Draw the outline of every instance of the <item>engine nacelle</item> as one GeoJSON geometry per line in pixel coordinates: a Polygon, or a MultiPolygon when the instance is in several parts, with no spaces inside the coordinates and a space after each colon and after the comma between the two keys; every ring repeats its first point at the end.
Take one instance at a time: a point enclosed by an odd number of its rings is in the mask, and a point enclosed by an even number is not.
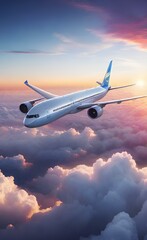
{"type": "Polygon", "coordinates": [[[28,113],[29,110],[33,107],[33,103],[28,101],[26,102],[25,102],[21,104],[20,104],[19,108],[21,112],[25,114],[28,113]]]}
{"type": "Polygon", "coordinates": [[[98,117],[102,116],[103,112],[103,109],[99,106],[95,105],[97,106],[94,106],[88,109],[88,113],[87,111],[89,117],[93,119],[100,118],[98,117]]]}

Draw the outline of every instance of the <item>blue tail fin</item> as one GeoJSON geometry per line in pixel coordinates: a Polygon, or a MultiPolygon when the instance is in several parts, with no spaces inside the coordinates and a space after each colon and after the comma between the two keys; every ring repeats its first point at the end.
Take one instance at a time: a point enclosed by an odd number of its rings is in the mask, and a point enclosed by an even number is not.
{"type": "Polygon", "coordinates": [[[112,66],[112,59],[109,64],[108,68],[103,81],[101,85],[102,87],[107,88],[109,87],[109,83],[111,70],[112,66]]]}

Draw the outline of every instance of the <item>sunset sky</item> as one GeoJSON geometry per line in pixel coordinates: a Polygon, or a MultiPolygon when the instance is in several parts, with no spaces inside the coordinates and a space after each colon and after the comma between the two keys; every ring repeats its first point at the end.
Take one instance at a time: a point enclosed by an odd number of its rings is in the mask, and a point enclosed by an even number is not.
{"type": "Polygon", "coordinates": [[[147,18],[146,17],[146,1],[131,1],[127,2],[115,1],[98,1],[94,0],[90,1],[77,1],[59,0],[49,1],[45,0],[16,1],[2,1],[0,8],[0,67],[0,78],[1,88],[10,89],[21,88],[25,79],[29,79],[34,85],[51,87],[66,86],[70,87],[75,86],[94,86],[96,80],[102,79],[108,64],[112,58],[114,62],[113,81],[114,85],[121,82],[135,82],[141,79],[145,80],[147,76],[146,67],[147,57],[146,50],[147,46],[146,31],[147,18]]]}
{"type": "Polygon", "coordinates": [[[0,239],[5,240],[103,240],[147,240],[146,218],[147,214],[147,98],[115,105],[105,106],[103,115],[95,121],[89,118],[86,110],[76,114],[71,114],[40,128],[29,129],[23,126],[24,115],[19,111],[19,105],[23,102],[38,97],[38,94],[24,86],[23,82],[27,79],[33,84],[46,90],[61,94],[79,89],[96,86],[96,80],[101,81],[112,58],[113,64],[111,78],[111,86],[118,86],[137,82],[136,86],[109,92],[105,99],[115,99],[138,95],[147,94],[147,0],[133,0],[127,1],[117,0],[78,0],[73,1],[63,0],[12,0],[0,0],[0,7],[0,239]]]}

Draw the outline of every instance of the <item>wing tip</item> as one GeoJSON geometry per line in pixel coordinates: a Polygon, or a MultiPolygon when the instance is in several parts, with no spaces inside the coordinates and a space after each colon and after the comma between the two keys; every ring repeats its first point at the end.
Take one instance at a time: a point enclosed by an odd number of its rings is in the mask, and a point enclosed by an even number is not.
{"type": "Polygon", "coordinates": [[[27,80],[23,83],[26,85],[28,85],[28,80],[27,80]]]}

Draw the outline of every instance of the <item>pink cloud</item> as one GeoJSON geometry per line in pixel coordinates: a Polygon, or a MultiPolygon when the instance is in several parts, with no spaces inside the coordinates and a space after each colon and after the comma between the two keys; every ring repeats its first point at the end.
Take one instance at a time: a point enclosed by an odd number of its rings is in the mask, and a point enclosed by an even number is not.
{"type": "Polygon", "coordinates": [[[108,28],[108,34],[110,34],[112,38],[116,39],[119,38],[126,41],[131,43],[131,42],[136,44],[140,46],[142,48],[147,48],[147,33],[146,31],[147,19],[142,19],[140,20],[128,23],[118,23],[112,22],[108,28]]]}
{"type": "Polygon", "coordinates": [[[78,2],[75,1],[71,2],[72,5],[77,8],[84,10],[88,12],[91,12],[99,14],[105,14],[105,12],[103,8],[99,6],[93,5],[88,3],[82,2],[78,2]]]}
{"type": "MultiPolygon", "coordinates": [[[[142,9],[144,4],[142,4],[141,10],[136,1],[132,7],[131,2],[126,4],[127,3],[121,4],[119,6],[119,0],[115,7],[114,6],[113,4],[98,3],[96,4],[92,3],[78,2],[73,2],[72,5],[77,8],[81,9],[84,11],[97,14],[97,17],[101,19],[104,23],[103,27],[96,29],[94,29],[97,34],[98,36],[98,34],[105,37],[106,38],[117,41],[124,41],[130,44],[135,44],[139,46],[140,48],[145,49],[147,48],[147,33],[146,29],[147,23],[146,14],[143,14],[143,9],[142,9]],[[142,12],[142,15],[139,13],[142,12]]],[[[145,5],[144,10],[146,7],[145,5]]]]}

